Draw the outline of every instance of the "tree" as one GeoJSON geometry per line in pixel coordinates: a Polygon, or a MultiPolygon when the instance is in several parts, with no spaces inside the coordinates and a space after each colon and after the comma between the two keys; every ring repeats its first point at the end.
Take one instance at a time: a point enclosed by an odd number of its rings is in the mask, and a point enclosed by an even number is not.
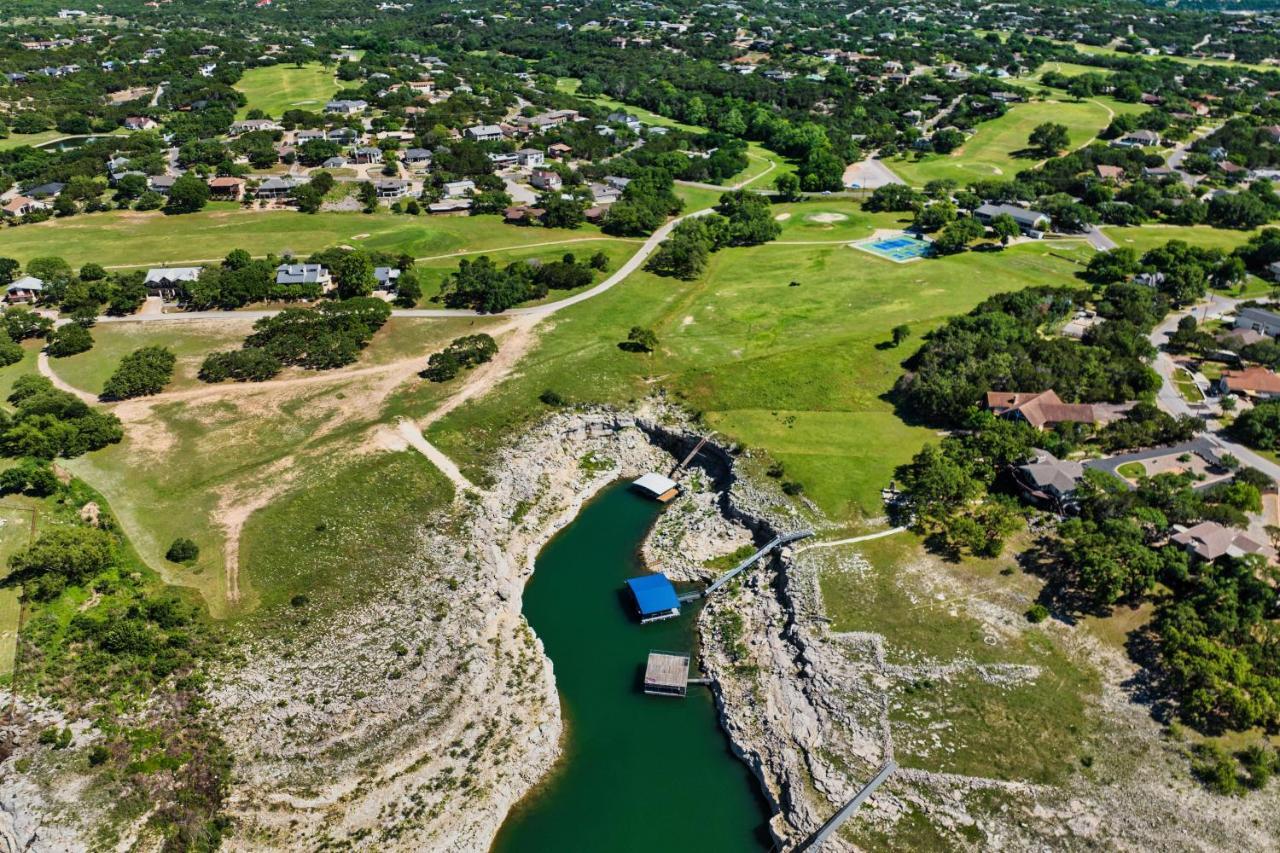
{"type": "Polygon", "coordinates": [[[703,273],[709,259],[711,248],[710,242],[697,220],[687,220],[678,224],[650,258],[645,268],[660,275],[668,275],[684,280],[693,280],[703,273]]]}
{"type": "Polygon", "coordinates": [[[192,539],[180,537],[174,540],[167,551],[165,556],[166,560],[176,563],[187,563],[194,562],[199,556],[199,547],[192,539]]]}
{"type": "Polygon", "coordinates": [[[4,286],[11,283],[16,279],[21,267],[20,263],[12,258],[0,257],[0,286],[4,286]]]}
{"type": "Polygon", "coordinates": [[[634,325],[629,331],[627,341],[633,350],[647,353],[651,353],[658,347],[658,339],[656,333],[651,329],[634,325]]]}
{"type": "Polygon", "coordinates": [[[1045,122],[1035,127],[1029,135],[1028,140],[1031,147],[1038,149],[1045,157],[1054,157],[1062,150],[1068,147],[1070,143],[1068,126],[1062,124],[1050,122],[1045,122]]]}
{"type": "Polygon", "coordinates": [[[49,574],[59,575],[66,583],[77,583],[99,573],[112,565],[116,557],[114,543],[110,534],[98,528],[77,526],[49,527],[34,543],[10,558],[10,567],[16,575],[34,578],[49,574]]]}
{"type": "Polygon", "coordinates": [[[165,208],[167,212],[178,214],[191,213],[201,210],[208,202],[210,195],[210,190],[206,182],[194,172],[187,172],[178,178],[171,187],[165,208]]]}
{"type": "Polygon", "coordinates": [[[905,324],[901,324],[894,327],[891,332],[892,338],[892,343],[895,348],[899,346],[911,335],[911,329],[909,325],[905,324]]]}
{"type": "Polygon", "coordinates": [[[1003,246],[1007,246],[1010,240],[1018,236],[1021,232],[1020,226],[1010,214],[1002,213],[993,218],[990,224],[993,232],[1003,246]]]}
{"type": "Polygon", "coordinates": [[[934,250],[940,254],[953,254],[963,251],[969,243],[982,237],[985,232],[984,227],[974,217],[962,217],[946,225],[933,242],[934,250]]]}
{"type": "Polygon", "coordinates": [[[171,379],[176,362],[175,354],[166,347],[154,345],[138,349],[125,356],[103,387],[102,398],[106,400],[120,400],[152,395],[161,392],[171,379]]]}
{"type": "Polygon", "coordinates": [[[313,183],[308,183],[295,188],[293,192],[293,199],[300,212],[311,214],[319,212],[324,202],[324,193],[313,183]]]}
{"type": "Polygon", "coordinates": [[[346,253],[335,265],[334,273],[338,281],[337,292],[340,299],[370,296],[377,283],[374,273],[374,265],[367,253],[359,251],[346,253]]]}
{"type": "Polygon", "coordinates": [[[778,198],[785,202],[794,202],[799,201],[802,197],[800,180],[794,173],[785,173],[777,177],[774,182],[778,198]]]}
{"type": "Polygon", "coordinates": [[[406,308],[414,308],[422,296],[422,288],[417,271],[411,268],[402,271],[400,276],[396,280],[395,285],[396,295],[393,301],[397,307],[406,308]]]}
{"type": "Polygon", "coordinates": [[[65,357],[88,351],[92,348],[94,341],[88,329],[77,323],[67,323],[55,329],[47,346],[48,355],[57,358],[65,357]]]}

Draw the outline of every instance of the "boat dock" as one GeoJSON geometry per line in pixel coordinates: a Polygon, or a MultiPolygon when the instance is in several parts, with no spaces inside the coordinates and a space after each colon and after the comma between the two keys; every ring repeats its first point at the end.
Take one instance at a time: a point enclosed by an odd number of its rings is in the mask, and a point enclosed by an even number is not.
{"type": "Polygon", "coordinates": [[[684,697],[687,693],[687,686],[689,682],[689,674],[690,657],[686,655],[664,652],[651,651],[648,657],[644,679],[644,693],[651,695],[684,697]]]}

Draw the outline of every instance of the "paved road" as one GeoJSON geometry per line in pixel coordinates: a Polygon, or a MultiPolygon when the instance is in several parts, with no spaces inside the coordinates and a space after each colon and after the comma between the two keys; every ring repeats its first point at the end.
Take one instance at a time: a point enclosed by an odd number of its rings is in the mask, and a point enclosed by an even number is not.
{"type": "MultiPolygon", "coordinates": [[[[1256,468],[1280,483],[1280,466],[1246,447],[1223,436],[1218,430],[1219,426],[1207,407],[1190,405],[1179,393],[1173,383],[1176,366],[1171,356],[1161,349],[1151,364],[1163,380],[1155,402],[1159,408],[1172,415],[1205,418],[1209,429],[1203,435],[1219,452],[1232,454],[1246,466],[1256,468]]],[[[1241,300],[1212,295],[1207,305],[1194,306],[1170,315],[1152,331],[1150,338],[1151,343],[1160,349],[1183,316],[1195,314],[1199,320],[1215,318],[1234,309],[1241,300]]]]}
{"type": "Polygon", "coordinates": [[[863,189],[872,189],[891,184],[906,184],[904,180],[893,172],[881,159],[869,158],[846,167],[843,177],[844,186],[851,186],[863,189]]]}
{"type": "Polygon", "coordinates": [[[1106,251],[1117,248],[1118,244],[1102,231],[1097,225],[1090,227],[1085,234],[1086,239],[1095,250],[1102,251],[1106,251]]]}

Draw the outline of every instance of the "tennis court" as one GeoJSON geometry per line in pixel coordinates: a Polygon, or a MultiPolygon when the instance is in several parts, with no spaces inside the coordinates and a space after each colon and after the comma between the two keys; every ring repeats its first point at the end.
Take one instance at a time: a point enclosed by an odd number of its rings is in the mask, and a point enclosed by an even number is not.
{"type": "Polygon", "coordinates": [[[863,241],[853,244],[857,248],[897,263],[903,263],[925,257],[931,253],[931,243],[904,233],[900,235],[863,241]]]}

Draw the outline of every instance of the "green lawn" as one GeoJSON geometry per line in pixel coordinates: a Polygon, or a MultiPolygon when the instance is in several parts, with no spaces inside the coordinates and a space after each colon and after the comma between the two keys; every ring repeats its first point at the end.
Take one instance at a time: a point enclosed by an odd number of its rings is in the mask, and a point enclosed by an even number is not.
{"type": "Polygon", "coordinates": [[[1189,373],[1184,369],[1179,369],[1174,376],[1174,385],[1184,399],[1193,404],[1203,402],[1204,395],[1189,373]]]}
{"type": "Polygon", "coordinates": [[[1004,116],[977,125],[974,133],[959,150],[947,155],[929,154],[918,160],[913,153],[887,160],[891,169],[912,185],[922,185],[930,180],[948,178],[964,183],[974,179],[996,177],[1012,178],[1019,171],[1031,168],[1042,159],[1041,154],[1027,150],[1029,133],[1038,125],[1049,121],[1068,126],[1072,148],[1086,144],[1109,124],[1114,114],[1139,111],[1144,108],[1105,98],[1094,98],[1084,101],[1036,101],[1012,105],[1004,116]]]}
{"type": "MultiPolygon", "coordinates": [[[[0,139],[0,151],[7,150],[27,145],[36,147],[70,135],[55,129],[33,134],[21,134],[11,132],[9,136],[0,139]]],[[[118,129],[108,134],[94,134],[95,136],[116,135],[122,135],[127,132],[122,129],[118,129]]]]}
{"type": "MultiPolygon", "coordinates": [[[[663,387],[728,437],[769,452],[826,512],[839,521],[879,513],[879,490],[934,432],[902,423],[885,397],[901,373],[900,363],[917,347],[920,335],[991,294],[1037,284],[1072,283],[1076,265],[1050,256],[1047,244],[1030,244],[999,252],[975,253],[905,265],[880,260],[841,245],[789,246],[776,244],[717,252],[704,276],[690,284],[640,273],[600,297],[564,311],[524,363],[522,373],[485,398],[466,404],[433,427],[433,439],[473,477],[481,478],[490,451],[522,423],[546,410],[536,397],[548,387],[574,401],[625,404],[663,387]],[[651,357],[618,349],[632,324],[654,328],[661,344],[651,357]],[[913,337],[899,350],[886,347],[891,328],[903,322],[912,325],[913,337]]],[[[1087,256],[1089,250],[1055,246],[1052,251],[1087,256]]]]}
{"type": "Polygon", "coordinates": [[[1113,73],[1110,69],[1059,61],[1051,61],[1043,64],[1029,79],[1039,82],[1046,73],[1053,72],[1070,77],[1079,76],[1085,74],[1096,74],[1107,76],[1113,73]]]}
{"type": "Polygon", "coordinates": [[[297,108],[319,113],[323,105],[341,88],[331,69],[327,69],[317,62],[304,64],[301,68],[285,63],[247,69],[234,87],[246,95],[247,103],[239,112],[237,117],[242,118],[252,109],[261,109],[266,115],[278,118],[287,110],[297,108]]]}
{"type": "Polygon", "coordinates": [[[413,217],[382,212],[370,214],[335,212],[310,215],[292,211],[259,211],[227,207],[175,217],[156,212],[114,211],[0,230],[0,254],[25,262],[37,256],[61,255],[75,267],[91,261],[114,267],[219,260],[232,250],[241,247],[256,256],[291,253],[299,256],[337,245],[347,245],[423,257],[462,251],[483,250],[602,236],[598,228],[587,224],[575,230],[507,226],[497,215],[466,217],[413,217]]]}
{"type": "Polygon", "coordinates": [[[1132,481],[1136,481],[1141,478],[1146,476],[1147,472],[1143,463],[1139,461],[1132,461],[1119,466],[1116,470],[1119,475],[1124,478],[1132,481]]]}
{"type": "Polygon", "coordinates": [[[1216,248],[1229,251],[1247,242],[1258,231],[1245,231],[1214,228],[1206,225],[1184,226],[1157,224],[1149,224],[1137,227],[1106,227],[1104,232],[1119,245],[1130,247],[1140,252],[1162,245],[1171,240],[1179,240],[1204,248],[1216,248]]]}

